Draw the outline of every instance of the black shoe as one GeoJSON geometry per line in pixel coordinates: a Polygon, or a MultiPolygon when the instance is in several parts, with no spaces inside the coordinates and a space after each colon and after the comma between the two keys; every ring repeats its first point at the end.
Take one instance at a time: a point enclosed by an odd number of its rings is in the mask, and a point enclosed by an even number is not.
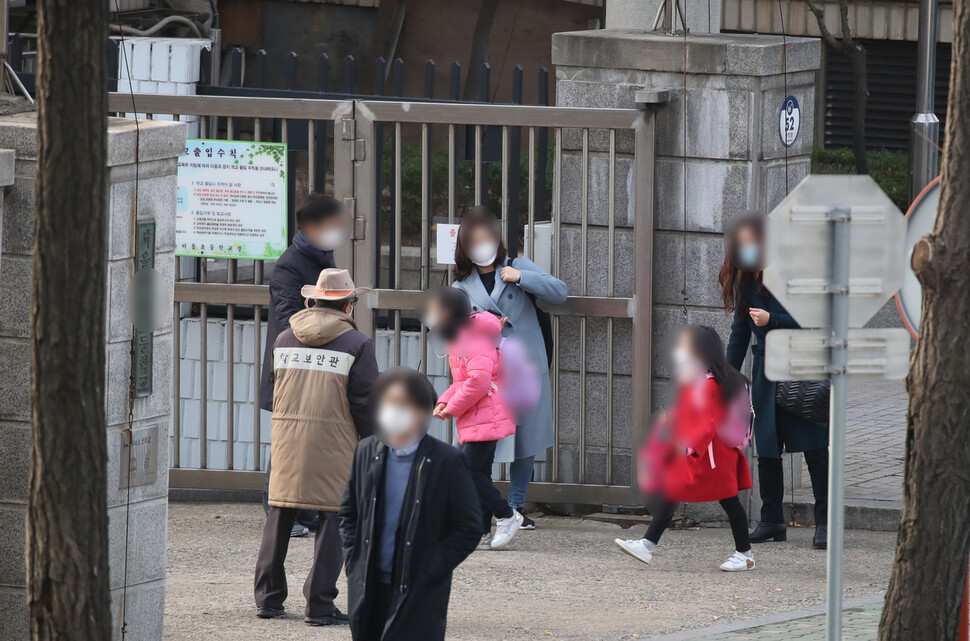
{"type": "Polygon", "coordinates": [[[513,509],[520,513],[523,518],[522,523],[519,528],[521,530],[535,530],[536,526],[535,521],[530,518],[525,514],[523,506],[513,506],[513,509]]]}
{"type": "Polygon", "coordinates": [[[264,619],[272,619],[282,617],[284,614],[284,608],[262,607],[257,607],[257,617],[264,619]]]}
{"type": "Polygon", "coordinates": [[[293,538],[303,537],[308,535],[310,531],[307,527],[298,523],[294,523],[293,527],[291,531],[290,537],[293,538]]]}
{"type": "Polygon", "coordinates": [[[815,532],[813,538],[813,549],[823,550],[827,549],[827,525],[816,525],[815,532]]]}
{"type": "Polygon", "coordinates": [[[345,625],[349,625],[349,617],[345,614],[339,611],[339,609],[336,609],[331,615],[320,617],[315,617],[305,616],[304,621],[307,625],[314,626],[345,625]]]}
{"type": "Polygon", "coordinates": [[[749,539],[752,544],[766,542],[772,539],[776,542],[782,542],[787,540],[787,526],[783,523],[772,523],[760,522],[755,530],[750,533],[749,539]]]}

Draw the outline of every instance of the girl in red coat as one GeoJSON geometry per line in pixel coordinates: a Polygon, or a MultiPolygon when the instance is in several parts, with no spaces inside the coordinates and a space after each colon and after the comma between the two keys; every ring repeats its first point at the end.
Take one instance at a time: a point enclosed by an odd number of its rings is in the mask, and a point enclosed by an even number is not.
{"type": "Polygon", "coordinates": [[[645,563],[651,562],[656,546],[674,514],[680,502],[705,502],[717,500],[728,515],[736,551],[719,569],[730,572],[752,570],[755,566],[748,535],[748,518],[738,496],[739,491],[753,487],[747,458],[740,449],[726,445],[718,436],[718,429],[726,421],[728,409],[738,394],[746,394],[746,379],[726,362],[723,345],[716,331],[709,327],[689,326],[681,332],[674,353],[674,376],[678,386],[677,401],[666,418],[670,431],[671,448],[677,455],[669,457],[664,466],[663,500],[657,509],[643,539],[615,540],[616,545],[624,552],[645,563]]]}

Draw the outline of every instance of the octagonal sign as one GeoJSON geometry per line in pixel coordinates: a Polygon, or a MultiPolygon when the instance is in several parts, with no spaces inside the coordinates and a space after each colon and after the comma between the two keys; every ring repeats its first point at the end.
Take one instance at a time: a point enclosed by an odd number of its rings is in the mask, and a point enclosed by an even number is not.
{"type": "Polygon", "coordinates": [[[848,213],[851,227],[849,279],[849,327],[862,327],[902,285],[906,272],[905,257],[906,224],[903,215],[869,175],[809,175],[770,213],[766,246],[766,265],[763,276],[765,285],[803,327],[829,327],[831,319],[833,230],[835,218],[848,213]]]}

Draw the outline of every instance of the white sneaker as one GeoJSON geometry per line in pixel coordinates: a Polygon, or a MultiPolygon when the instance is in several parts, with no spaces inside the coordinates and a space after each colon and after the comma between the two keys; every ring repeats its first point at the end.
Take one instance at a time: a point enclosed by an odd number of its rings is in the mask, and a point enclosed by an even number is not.
{"type": "Polygon", "coordinates": [[[639,539],[623,540],[618,538],[613,541],[619,549],[629,555],[647,564],[651,563],[653,556],[653,552],[645,545],[645,539],[639,539]]]}
{"type": "Polygon", "coordinates": [[[513,537],[522,525],[523,519],[522,515],[513,508],[513,516],[497,520],[495,532],[491,542],[491,549],[497,549],[507,544],[513,537]]]}
{"type": "Polygon", "coordinates": [[[487,550],[491,549],[491,543],[493,536],[491,532],[483,534],[479,544],[477,545],[476,550],[487,550]]]}
{"type": "Polygon", "coordinates": [[[755,562],[753,557],[749,557],[740,552],[735,552],[727,561],[720,566],[720,570],[728,572],[735,572],[746,571],[755,569],[755,562]]]}

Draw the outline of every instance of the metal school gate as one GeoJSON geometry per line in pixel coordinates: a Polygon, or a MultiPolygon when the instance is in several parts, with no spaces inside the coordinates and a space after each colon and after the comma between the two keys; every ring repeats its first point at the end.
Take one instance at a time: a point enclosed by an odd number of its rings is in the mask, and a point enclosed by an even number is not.
{"type": "MultiPolygon", "coordinates": [[[[653,109],[598,109],[397,101],[292,99],[135,95],[110,94],[109,108],[113,113],[138,112],[147,118],[197,116],[203,138],[264,141],[275,138],[307,152],[290,158],[290,172],[304,176],[297,191],[330,191],[353,212],[353,242],[338,252],[337,265],[351,265],[356,284],[376,289],[362,300],[354,314],[361,330],[389,342],[388,364],[417,364],[406,342],[417,343],[421,370],[428,370],[427,336],[413,317],[423,289],[452,281],[452,273],[431,260],[432,229],[437,222],[457,222],[464,207],[489,203],[503,221],[503,237],[519,241],[523,254],[537,260],[537,244],[545,246],[551,272],[566,281],[570,296],[564,304],[550,310],[556,347],[551,372],[557,441],[529,490],[529,500],[557,503],[629,503],[635,501],[635,449],[639,423],[649,415],[651,404],[651,308],[654,178],[654,118],[653,109]],[[553,137],[551,182],[537,177],[539,137],[553,137]],[[522,212],[509,212],[510,192],[525,183],[522,212]],[[551,189],[551,211],[536,211],[536,189],[551,189]],[[509,176],[511,154],[522,154],[522,176],[509,176]],[[631,353],[621,355],[631,370],[615,373],[617,346],[631,353]],[[632,274],[630,286],[616,286],[619,269],[632,274]],[[614,341],[621,324],[626,342],[614,341]],[[605,422],[596,409],[605,404],[605,422]],[[589,266],[603,266],[606,277],[589,266]],[[586,363],[606,361],[599,369],[586,363]]],[[[175,306],[175,367],[170,486],[176,488],[259,490],[263,485],[262,454],[271,427],[258,410],[259,376],[269,294],[261,261],[200,259],[176,258],[175,306]],[[184,410],[187,386],[196,389],[202,409],[193,414],[184,410]],[[191,381],[182,381],[186,357],[193,354],[200,362],[191,381]],[[238,380],[240,354],[247,354],[248,380],[238,380]],[[208,334],[215,318],[223,328],[214,346],[208,334]],[[179,330],[189,322],[199,335],[179,330]]],[[[291,209],[302,197],[291,193],[291,209]]]]}

